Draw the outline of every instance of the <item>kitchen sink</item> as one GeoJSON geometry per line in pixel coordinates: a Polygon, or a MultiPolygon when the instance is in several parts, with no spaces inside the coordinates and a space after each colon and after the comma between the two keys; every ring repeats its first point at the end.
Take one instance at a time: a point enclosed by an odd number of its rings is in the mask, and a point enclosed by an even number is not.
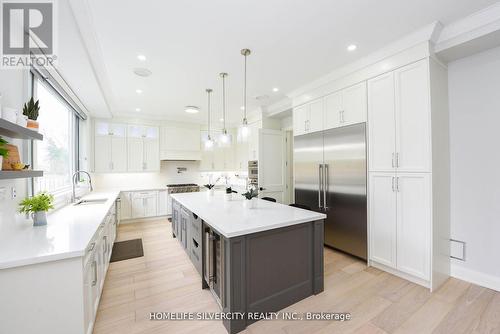
{"type": "Polygon", "coordinates": [[[76,206],[79,205],[86,205],[99,204],[103,204],[109,200],[105,198],[97,198],[95,199],[88,199],[80,200],[73,204],[76,206]]]}

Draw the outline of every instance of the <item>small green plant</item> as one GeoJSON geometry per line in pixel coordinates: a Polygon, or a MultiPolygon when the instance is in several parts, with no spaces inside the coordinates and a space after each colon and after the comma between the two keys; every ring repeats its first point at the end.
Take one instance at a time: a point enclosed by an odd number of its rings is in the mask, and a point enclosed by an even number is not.
{"type": "Polygon", "coordinates": [[[40,108],[38,99],[35,103],[33,97],[28,101],[29,102],[24,104],[23,111],[23,115],[27,116],[30,120],[36,121],[39,115],[39,110],[40,108]]]}
{"type": "Polygon", "coordinates": [[[0,156],[5,157],[5,158],[8,157],[8,153],[9,153],[7,148],[5,148],[5,146],[8,142],[3,138],[0,135],[0,156]]]}
{"type": "Polygon", "coordinates": [[[42,211],[47,211],[54,208],[53,203],[54,198],[53,195],[45,193],[46,192],[41,192],[35,196],[26,198],[21,201],[19,205],[19,212],[28,214],[37,212],[42,211]]]}
{"type": "Polygon", "coordinates": [[[214,184],[208,184],[204,185],[204,187],[210,190],[216,185],[214,184]]]}
{"type": "Polygon", "coordinates": [[[251,189],[247,191],[248,192],[242,194],[242,196],[244,196],[247,200],[251,200],[253,198],[258,196],[258,194],[256,190],[252,188],[251,189]]]}

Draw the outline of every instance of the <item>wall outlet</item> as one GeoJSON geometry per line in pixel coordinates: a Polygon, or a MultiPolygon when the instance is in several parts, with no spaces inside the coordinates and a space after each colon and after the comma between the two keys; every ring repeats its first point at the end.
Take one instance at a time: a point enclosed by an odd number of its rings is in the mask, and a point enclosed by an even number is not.
{"type": "Polygon", "coordinates": [[[17,196],[17,192],[15,187],[11,187],[11,199],[15,199],[17,196]]]}

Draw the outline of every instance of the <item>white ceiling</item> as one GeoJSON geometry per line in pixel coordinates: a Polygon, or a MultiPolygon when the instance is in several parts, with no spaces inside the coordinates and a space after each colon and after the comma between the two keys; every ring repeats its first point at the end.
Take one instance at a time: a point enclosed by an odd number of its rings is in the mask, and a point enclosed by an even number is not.
{"type": "MultiPolygon", "coordinates": [[[[221,82],[217,74],[222,71],[230,73],[227,82],[228,122],[240,122],[243,85],[243,59],[239,50],[248,46],[253,52],[248,59],[249,110],[278,101],[291,91],[345,64],[356,60],[425,25],[438,20],[446,24],[492,4],[496,0],[304,0],[300,1],[282,0],[252,0],[172,1],[147,0],[135,1],[113,0],[73,0],[72,7],[101,89],[112,114],[118,116],[150,117],[200,122],[206,121],[206,87],[214,88],[213,104],[214,118],[221,118],[221,82]],[[148,67],[153,73],[149,78],[141,78],[132,73],[134,67],[148,67]],[[185,105],[197,105],[203,109],[198,115],[188,115],[183,111],[185,105]],[[353,43],[359,47],[355,52],[346,52],[346,46],[353,43]],[[148,57],[144,63],[136,58],[139,53],[148,57]],[[255,96],[268,95],[268,99],[257,101],[255,96]],[[138,95],[135,89],[142,89],[144,94],[138,95]],[[281,90],[277,93],[272,91],[273,86],[281,90]],[[140,113],[135,112],[135,108],[142,108],[140,113]]],[[[82,98],[92,112],[93,100],[100,97],[89,94],[82,98]]]]}

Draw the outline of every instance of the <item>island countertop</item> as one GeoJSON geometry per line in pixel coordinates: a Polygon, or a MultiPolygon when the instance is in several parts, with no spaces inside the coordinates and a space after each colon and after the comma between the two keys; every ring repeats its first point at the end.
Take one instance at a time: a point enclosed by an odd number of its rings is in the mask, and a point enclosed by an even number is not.
{"type": "Polygon", "coordinates": [[[244,203],[245,199],[240,194],[233,194],[231,200],[227,199],[225,192],[216,192],[212,197],[206,192],[194,192],[190,193],[183,193],[171,194],[172,198],[189,210],[197,215],[213,228],[227,238],[235,237],[313,221],[326,219],[326,215],[324,214],[259,199],[255,208],[245,208],[244,203]]]}

